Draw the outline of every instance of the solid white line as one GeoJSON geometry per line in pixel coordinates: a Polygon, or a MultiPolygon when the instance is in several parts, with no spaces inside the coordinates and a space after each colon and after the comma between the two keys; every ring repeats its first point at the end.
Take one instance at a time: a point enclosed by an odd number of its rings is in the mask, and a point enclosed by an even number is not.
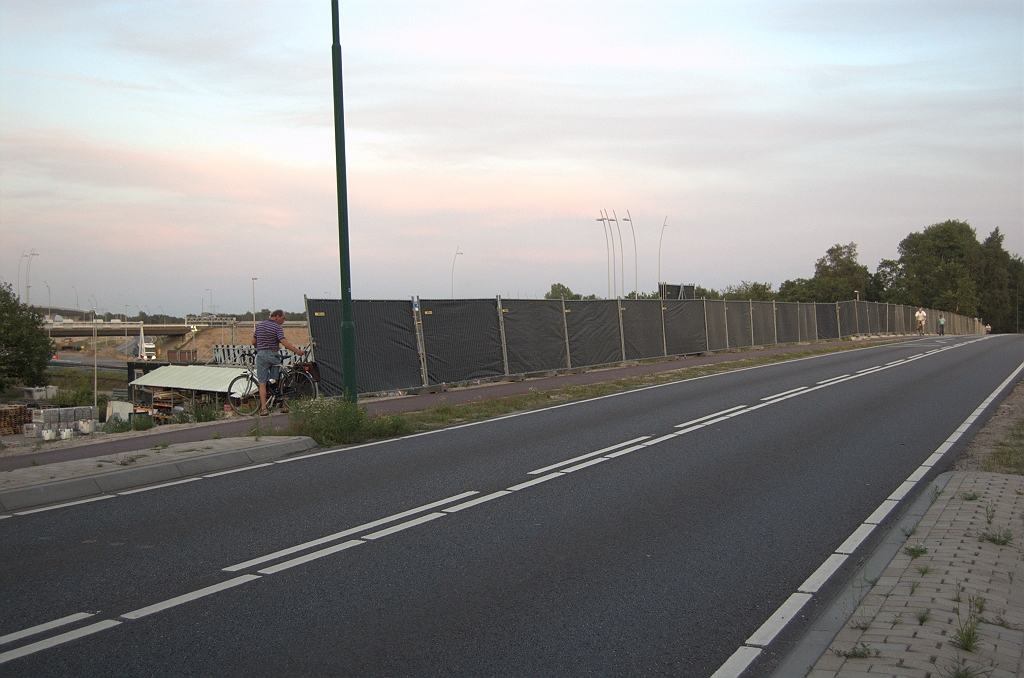
{"type": "Polygon", "coordinates": [[[849,374],[842,375],[825,380],[817,382],[817,385],[824,385],[837,380],[846,378],[852,375],[849,374]]]}
{"type": "Polygon", "coordinates": [[[710,678],[738,678],[760,654],[762,650],[758,648],[740,646],[730,657],[710,678]]]}
{"type": "Polygon", "coordinates": [[[261,464],[246,466],[240,468],[208,474],[201,477],[205,478],[211,478],[239,472],[251,470],[273,465],[271,462],[261,464]]]}
{"type": "Polygon", "coordinates": [[[340,539],[355,533],[360,532],[425,511],[478,494],[478,491],[469,491],[454,496],[414,508],[329,535],[268,554],[223,569],[223,571],[233,572],[276,559],[326,543],[340,539]]]}
{"type": "Polygon", "coordinates": [[[899,501],[906,497],[907,494],[915,487],[916,483],[908,481],[905,481],[887,498],[891,500],[899,501]]]}
{"type": "Polygon", "coordinates": [[[900,502],[886,498],[864,522],[868,524],[876,525],[881,523],[898,504],[900,502]]]}
{"type": "Polygon", "coordinates": [[[157,603],[120,615],[125,619],[133,620],[177,606],[261,578],[257,575],[243,575],[238,577],[157,603]]]}
{"type": "Polygon", "coordinates": [[[922,465],[917,468],[907,479],[907,481],[915,483],[925,476],[930,469],[930,468],[922,465]]]}
{"type": "Polygon", "coordinates": [[[497,498],[511,494],[512,493],[504,489],[491,494],[482,496],[466,502],[444,509],[443,512],[448,513],[454,513],[464,509],[472,507],[492,500],[497,498]]]}
{"type": "Polygon", "coordinates": [[[840,547],[836,549],[836,553],[848,555],[853,553],[856,549],[871,533],[876,527],[876,525],[862,524],[846,539],[840,547]]]}
{"type": "Polygon", "coordinates": [[[57,509],[72,506],[113,498],[114,495],[103,495],[97,497],[59,504],[42,508],[33,509],[25,511],[15,512],[14,515],[25,515],[57,509]]]}
{"type": "Polygon", "coordinates": [[[560,472],[555,472],[508,488],[506,489],[512,492],[527,488],[540,483],[550,480],[554,478],[563,476],[564,474],[560,472]]]}
{"type": "Polygon", "coordinates": [[[779,397],[784,396],[802,391],[807,389],[806,385],[801,387],[789,390],[785,392],[778,393],[774,395],[765,397],[760,399],[762,401],[772,400],[779,397]]]}
{"type": "Polygon", "coordinates": [[[749,645],[762,646],[769,644],[788,622],[796,616],[802,608],[813,596],[809,593],[794,592],[763,625],[745,642],[749,645]]]}
{"type": "Polygon", "coordinates": [[[676,425],[677,428],[681,428],[685,427],[710,419],[738,410],[743,409],[745,405],[738,406],[700,417],[681,424],[676,425]]]}
{"type": "Polygon", "coordinates": [[[644,445],[635,445],[615,452],[610,454],[606,455],[609,459],[621,456],[644,448],[644,445]]]}
{"type": "Polygon", "coordinates": [[[2,636],[0,636],[0,644],[8,643],[72,623],[94,616],[92,613],[77,613],[59,619],[27,628],[23,630],[2,636]]]}
{"type": "Polygon", "coordinates": [[[586,468],[593,465],[604,462],[610,459],[606,457],[598,457],[600,458],[593,459],[569,468],[562,469],[562,473],[569,473],[586,468]]]}
{"type": "Polygon", "coordinates": [[[805,582],[798,587],[798,591],[808,593],[816,593],[820,588],[843,564],[849,557],[841,554],[832,553],[826,560],[805,582]]]}
{"type": "Polygon", "coordinates": [[[528,472],[529,475],[538,475],[552,470],[564,466],[612,451],[650,438],[650,436],[642,436],[632,440],[626,441],[610,446],[548,466],[528,472]]]}
{"type": "Polygon", "coordinates": [[[196,481],[201,479],[201,477],[195,477],[161,484],[127,491],[116,493],[122,496],[173,486],[196,481]]]}
{"type": "Polygon", "coordinates": [[[10,518],[13,516],[11,515],[0,515],[0,520],[10,518]]]}
{"type": "Polygon", "coordinates": [[[351,540],[334,546],[307,554],[297,558],[286,561],[264,569],[258,570],[258,574],[267,575],[271,575],[290,568],[330,555],[367,542],[359,540],[351,540]]]}
{"type": "Polygon", "coordinates": [[[431,513],[406,522],[395,525],[380,531],[363,536],[362,539],[375,540],[398,532],[440,518],[445,517],[445,513],[431,513]]]}
{"type": "Polygon", "coordinates": [[[0,664],[21,657],[71,641],[121,624],[121,622],[113,620],[107,620],[46,639],[6,652],[0,653],[0,664]]]}

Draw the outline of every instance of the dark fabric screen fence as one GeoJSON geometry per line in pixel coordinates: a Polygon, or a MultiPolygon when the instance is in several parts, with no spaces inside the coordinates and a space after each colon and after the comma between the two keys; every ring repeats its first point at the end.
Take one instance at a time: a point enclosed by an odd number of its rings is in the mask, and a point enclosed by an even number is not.
{"type": "MultiPolygon", "coordinates": [[[[426,386],[614,364],[630,361],[751,347],[829,340],[860,335],[895,335],[916,333],[915,308],[900,305],[853,301],[825,304],[706,300],[606,300],[584,301],[538,300],[416,300],[353,301],[356,337],[357,390],[361,393],[395,392],[426,386]]],[[[310,333],[321,375],[321,392],[326,396],[342,395],[341,301],[306,299],[310,333]]],[[[945,334],[981,334],[984,330],[978,320],[927,309],[926,332],[937,333],[939,315],[946,316],[945,334]]]]}

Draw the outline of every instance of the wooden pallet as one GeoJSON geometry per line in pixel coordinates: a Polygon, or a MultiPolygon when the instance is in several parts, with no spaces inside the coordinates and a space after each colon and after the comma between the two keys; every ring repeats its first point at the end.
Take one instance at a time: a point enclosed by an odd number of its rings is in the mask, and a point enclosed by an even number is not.
{"type": "Polygon", "coordinates": [[[27,408],[23,405],[0,405],[0,435],[14,435],[22,433],[22,424],[31,422],[31,415],[27,408]]]}

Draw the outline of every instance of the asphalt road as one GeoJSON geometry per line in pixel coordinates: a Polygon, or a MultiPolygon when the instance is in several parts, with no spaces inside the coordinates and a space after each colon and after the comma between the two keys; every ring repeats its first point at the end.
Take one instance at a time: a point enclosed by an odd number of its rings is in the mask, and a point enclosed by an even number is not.
{"type": "MultiPolygon", "coordinates": [[[[601,676],[708,676],[717,671],[1024,360],[1024,338],[995,336],[931,338],[743,370],[270,465],[0,520],[0,669],[4,676],[164,675],[601,676]]],[[[879,536],[875,530],[784,630],[769,639],[748,674],[764,675],[879,536]]],[[[917,484],[919,493],[959,449],[955,445],[917,484]]]]}

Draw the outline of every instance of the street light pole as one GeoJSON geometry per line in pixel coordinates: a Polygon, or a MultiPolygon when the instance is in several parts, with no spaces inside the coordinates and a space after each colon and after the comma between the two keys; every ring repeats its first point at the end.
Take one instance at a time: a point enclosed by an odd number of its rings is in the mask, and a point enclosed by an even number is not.
{"type": "Polygon", "coordinates": [[[615,243],[614,232],[611,228],[611,220],[607,214],[607,210],[603,210],[604,218],[608,225],[608,230],[611,236],[610,240],[611,240],[612,286],[612,293],[608,298],[613,298],[618,292],[618,285],[615,258],[615,243]]]}
{"type": "Polygon", "coordinates": [[[76,305],[75,303],[76,310],[80,310],[79,307],[79,299],[78,295],[77,290],[73,284],[72,288],[75,293],[76,301],[76,305]]]}
{"type": "Polygon", "coordinates": [[[252,316],[253,328],[254,334],[256,329],[255,306],[255,281],[259,278],[255,277],[251,277],[252,295],[252,316]]]}
{"type": "Polygon", "coordinates": [[[26,306],[30,305],[30,273],[31,263],[32,257],[36,257],[40,255],[34,251],[34,247],[28,255],[28,260],[26,266],[26,306]]]}
{"type": "Polygon", "coordinates": [[[611,268],[611,257],[609,245],[608,228],[606,222],[607,220],[602,211],[602,216],[597,221],[601,222],[603,227],[606,243],[606,257],[607,279],[607,284],[608,288],[607,297],[611,299],[611,283],[612,279],[611,268]]]}
{"type": "Polygon", "coordinates": [[[664,295],[662,291],[661,258],[662,244],[665,227],[667,226],[667,215],[666,215],[659,240],[658,257],[658,292],[660,298],[664,299],[664,295]]]}
{"type": "Polygon", "coordinates": [[[454,274],[455,264],[458,256],[462,254],[459,250],[459,246],[458,246],[455,254],[453,257],[453,261],[451,275],[451,297],[454,301],[454,274]]]}
{"type": "Polygon", "coordinates": [[[621,296],[625,298],[624,287],[625,281],[624,258],[624,243],[622,237],[620,225],[614,210],[612,210],[613,220],[615,222],[619,237],[620,271],[620,278],[621,296]]]}
{"type": "Polygon", "coordinates": [[[48,295],[48,311],[47,316],[48,324],[48,338],[52,337],[51,336],[52,330],[52,311],[51,300],[50,287],[46,281],[44,281],[44,285],[46,286],[48,295]]]}
{"type": "Polygon", "coordinates": [[[342,60],[340,44],[339,12],[337,0],[332,0],[332,21],[333,27],[332,62],[337,184],[342,311],[341,335],[342,343],[342,369],[344,398],[353,403],[357,403],[357,391],[355,345],[355,329],[352,306],[347,187],[347,174],[345,158],[345,143],[342,60]]]}
{"type": "Polygon", "coordinates": [[[630,224],[634,245],[634,262],[635,284],[635,297],[639,299],[638,278],[638,262],[637,247],[635,235],[635,229],[628,208],[627,211],[627,217],[622,220],[624,221],[628,221],[630,224]]]}
{"type": "Polygon", "coordinates": [[[22,260],[29,256],[23,251],[19,259],[17,271],[17,285],[16,294],[20,303],[21,298],[20,294],[21,290],[20,283],[20,272],[22,260]]]}

